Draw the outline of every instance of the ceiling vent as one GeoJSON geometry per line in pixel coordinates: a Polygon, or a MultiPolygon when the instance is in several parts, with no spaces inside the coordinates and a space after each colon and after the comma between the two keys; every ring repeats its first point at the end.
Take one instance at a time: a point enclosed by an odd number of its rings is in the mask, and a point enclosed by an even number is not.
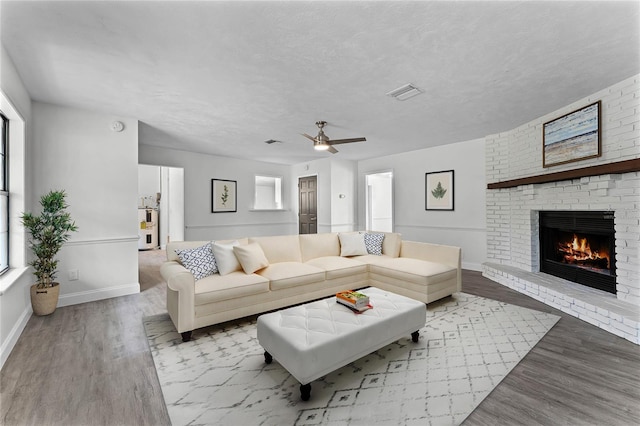
{"type": "Polygon", "coordinates": [[[407,84],[398,88],[387,93],[386,95],[394,98],[400,101],[403,101],[423,93],[422,90],[411,84],[407,84]]]}
{"type": "Polygon", "coordinates": [[[282,141],[274,140],[275,139],[270,139],[266,141],[263,142],[267,144],[282,143],[282,141]]]}

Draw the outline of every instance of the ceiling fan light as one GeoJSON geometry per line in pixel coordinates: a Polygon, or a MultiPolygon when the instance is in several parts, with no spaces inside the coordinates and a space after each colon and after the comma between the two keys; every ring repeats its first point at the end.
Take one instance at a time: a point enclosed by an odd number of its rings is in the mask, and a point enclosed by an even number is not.
{"type": "Polygon", "coordinates": [[[314,143],[314,149],[320,151],[325,151],[329,149],[329,145],[325,143],[315,142],[314,143]]]}

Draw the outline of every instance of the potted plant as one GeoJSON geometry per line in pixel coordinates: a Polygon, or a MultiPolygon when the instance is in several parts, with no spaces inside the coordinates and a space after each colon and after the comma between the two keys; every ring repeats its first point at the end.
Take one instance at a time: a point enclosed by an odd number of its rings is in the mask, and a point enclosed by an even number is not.
{"type": "Polygon", "coordinates": [[[55,257],[64,244],[70,237],[70,232],[77,232],[77,227],[66,210],[68,206],[65,201],[66,193],[62,190],[49,192],[41,197],[40,203],[43,209],[41,215],[37,216],[30,213],[22,213],[21,221],[31,234],[29,245],[33,252],[35,259],[28,264],[34,267],[34,274],[37,278],[37,283],[30,287],[31,301],[34,314],[39,315],[48,315],[54,312],[57,306],[59,293],[59,283],[54,282],[58,261],[55,257]]]}

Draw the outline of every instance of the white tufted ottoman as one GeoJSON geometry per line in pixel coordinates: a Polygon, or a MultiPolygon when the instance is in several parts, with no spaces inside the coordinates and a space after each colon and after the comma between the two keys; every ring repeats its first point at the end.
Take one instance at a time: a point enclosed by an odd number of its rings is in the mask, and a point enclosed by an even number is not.
{"type": "Polygon", "coordinates": [[[301,398],[306,401],[310,398],[311,382],[335,370],[399,339],[403,336],[411,334],[413,341],[418,342],[418,331],[426,324],[426,305],[422,302],[376,288],[370,287],[359,291],[368,295],[373,308],[358,314],[337,303],[333,297],[259,316],[257,322],[257,337],[260,344],[265,350],[265,360],[268,364],[274,358],[300,382],[301,398]]]}

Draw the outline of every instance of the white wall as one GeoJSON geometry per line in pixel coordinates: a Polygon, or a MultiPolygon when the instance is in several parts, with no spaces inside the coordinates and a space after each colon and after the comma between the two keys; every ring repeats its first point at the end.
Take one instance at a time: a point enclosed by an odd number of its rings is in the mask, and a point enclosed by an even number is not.
{"type": "Polygon", "coordinates": [[[0,277],[0,369],[8,357],[31,315],[29,288],[35,279],[26,267],[25,233],[19,219],[20,213],[30,208],[28,189],[32,179],[24,172],[28,166],[28,158],[31,122],[31,101],[24,85],[4,47],[2,47],[0,61],[0,88],[2,92],[0,108],[10,120],[11,144],[9,148],[10,177],[14,178],[10,182],[10,270],[0,277]]]}
{"type": "Polygon", "coordinates": [[[33,163],[30,171],[33,177],[33,192],[37,199],[43,194],[53,189],[64,189],[67,193],[68,210],[80,229],[61,250],[57,279],[61,284],[60,306],[62,306],[139,292],[137,261],[137,199],[138,163],[137,158],[138,120],[41,103],[33,102],[33,163]],[[115,120],[123,121],[125,128],[122,132],[113,132],[109,125],[115,120]],[[68,281],[68,271],[74,269],[79,270],[79,280],[68,281]]]}
{"type": "Polygon", "coordinates": [[[291,186],[289,166],[283,165],[202,154],[155,147],[141,143],[139,147],[139,159],[141,163],[184,168],[184,194],[185,240],[211,240],[266,235],[281,235],[297,233],[297,222],[291,207],[291,186]],[[270,176],[284,176],[283,189],[284,211],[252,211],[254,200],[254,182],[256,174],[270,176]],[[237,181],[237,213],[211,213],[211,182],[213,178],[237,181]]]}
{"type": "Polygon", "coordinates": [[[485,155],[485,147],[484,138],[362,161],[358,162],[358,222],[361,230],[365,225],[365,174],[392,170],[394,178],[394,231],[402,234],[405,240],[423,241],[462,247],[463,269],[479,270],[486,257],[485,193],[486,187],[484,159],[485,155]],[[425,173],[454,169],[454,182],[455,194],[454,211],[425,211],[425,173]]]}
{"type": "Polygon", "coordinates": [[[331,193],[329,194],[331,202],[331,232],[348,232],[356,229],[356,216],[357,198],[356,185],[357,163],[352,161],[336,159],[331,159],[331,193]],[[341,199],[340,195],[345,195],[341,199]]]}
{"type": "Polygon", "coordinates": [[[156,207],[156,193],[161,192],[161,166],[145,165],[138,165],[138,197],[137,199],[138,207],[156,207]],[[148,197],[152,197],[150,202],[148,197]]]}

